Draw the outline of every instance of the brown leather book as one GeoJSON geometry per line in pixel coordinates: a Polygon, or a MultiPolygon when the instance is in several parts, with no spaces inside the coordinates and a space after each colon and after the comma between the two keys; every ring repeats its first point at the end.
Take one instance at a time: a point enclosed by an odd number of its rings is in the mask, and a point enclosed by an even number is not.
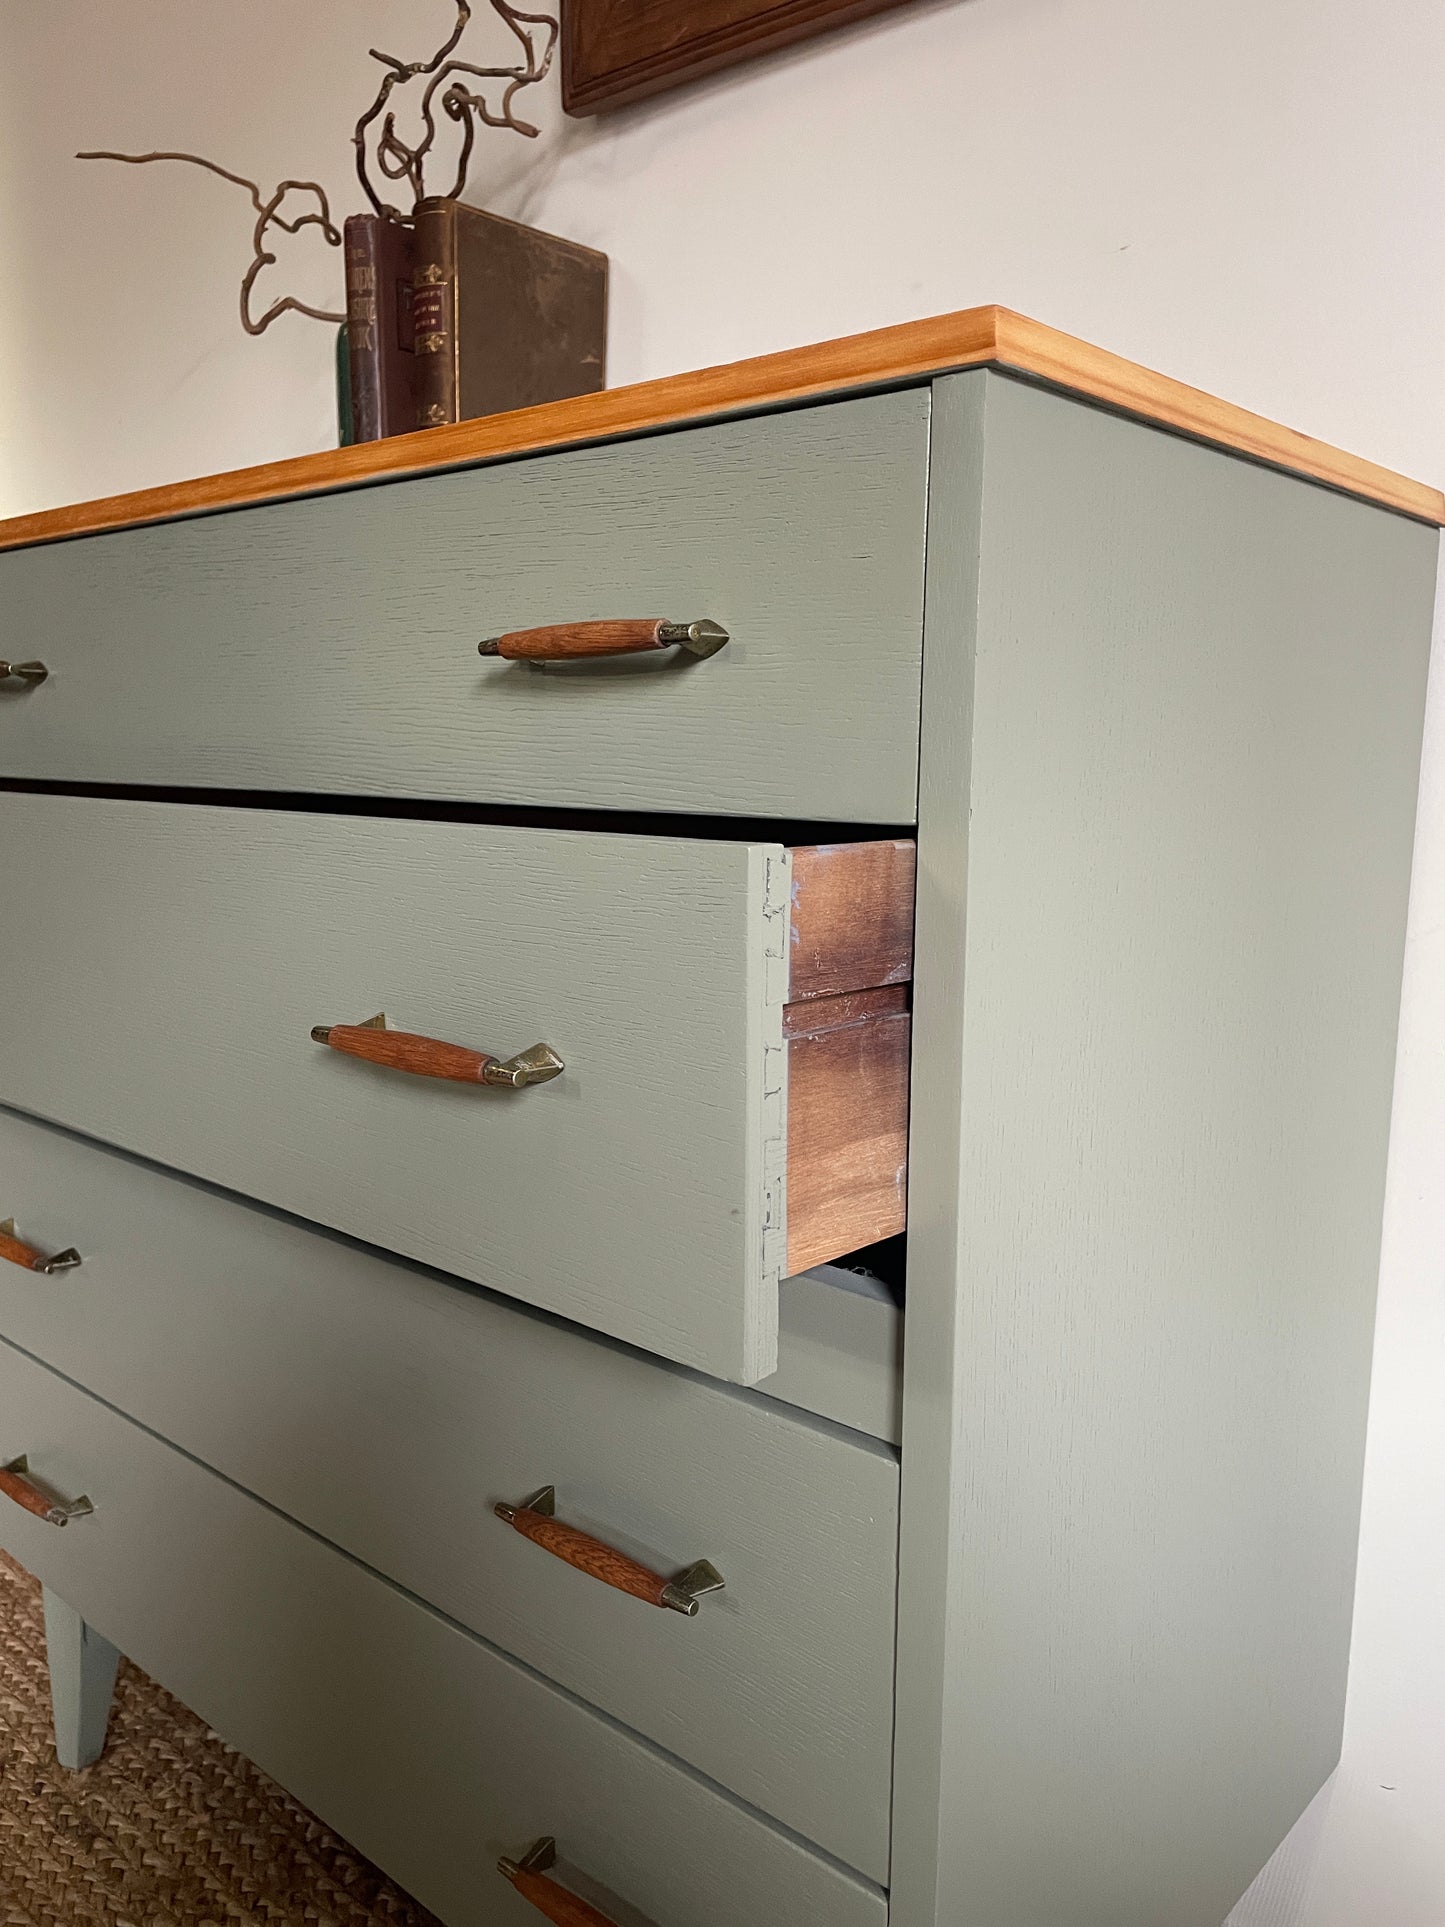
{"type": "Polygon", "coordinates": [[[432,196],[419,202],[415,218],[414,320],[418,426],[432,426],[600,391],[605,385],[608,260],[604,253],[450,199],[432,196]]]}
{"type": "Polygon", "coordinates": [[[361,442],[412,431],[417,426],[416,373],[412,321],[414,238],[412,227],[371,214],[348,216],[344,230],[353,440],[361,442]]]}

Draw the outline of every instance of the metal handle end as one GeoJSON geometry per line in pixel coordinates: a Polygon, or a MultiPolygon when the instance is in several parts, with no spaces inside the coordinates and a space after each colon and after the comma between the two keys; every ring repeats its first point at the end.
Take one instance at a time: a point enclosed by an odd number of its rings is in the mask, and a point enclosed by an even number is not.
{"type": "Polygon", "coordinates": [[[552,1080],[563,1072],[565,1065],[555,1050],[545,1043],[540,1043],[505,1061],[487,1063],[480,1074],[484,1084],[513,1089],[518,1089],[552,1080]]]}
{"type": "Polygon", "coordinates": [[[535,1842],[519,1863],[504,1856],[498,1861],[498,1871],[510,1880],[514,1880],[520,1875],[527,1873],[544,1873],[556,1864],[557,1854],[555,1837],[545,1836],[535,1842]]]}
{"type": "Polygon", "coordinates": [[[44,1275],[51,1275],[78,1267],[83,1263],[80,1252],[71,1246],[34,1267],[37,1272],[44,1275]]]}
{"type": "Polygon", "coordinates": [[[701,619],[686,623],[663,622],[658,626],[658,641],[675,644],[698,659],[705,659],[715,654],[730,641],[730,634],[723,626],[710,619],[701,619]]]}
{"type": "Polygon", "coordinates": [[[14,678],[35,685],[47,679],[49,672],[45,664],[38,661],[16,663],[0,660],[0,680],[14,678]]]}
{"type": "Polygon", "coordinates": [[[725,1581],[710,1561],[704,1560],[695,1563],[670,1582],[661,1595],[663,1606],[689,1617],[697,1615],[699,1598],[709,1593],[724,1589],[725,1581]]]}

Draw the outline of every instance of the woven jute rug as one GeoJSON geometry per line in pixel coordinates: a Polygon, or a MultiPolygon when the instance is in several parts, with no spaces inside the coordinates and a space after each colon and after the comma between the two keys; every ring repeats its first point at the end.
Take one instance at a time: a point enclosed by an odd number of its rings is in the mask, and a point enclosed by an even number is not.
{"type": "Polygon", "coordinates": [[[242,1927],[298,1923],[311,1927],[357,1927],[376,1921],[392,1927],[439,1927],[431,1916],[127,1661],[121,1666],[106,1753],[83,1774],[61,1770],[54,1756],[39,1586],[0,1553],[0,1927],[242,1927]]]}

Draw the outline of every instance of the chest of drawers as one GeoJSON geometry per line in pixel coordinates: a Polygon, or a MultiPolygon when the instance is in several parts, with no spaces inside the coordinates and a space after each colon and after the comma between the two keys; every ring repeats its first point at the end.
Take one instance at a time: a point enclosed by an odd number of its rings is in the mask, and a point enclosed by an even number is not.
{"type": "Polygon", "coordinates": [[[0,1083],[0,1543],[45,1581],[61,1757],[95,1756],[117,1648],[131,1654],[455,1927],[538,1919],[699,1927],[1214,1927],[1335,1762],[1340,1731],[1393,1055],[1440,497],[995,309],[814,350],[0,526],[0,820],[7,856],[0,1083]],[[649,625],[707,621],[728,640],[698,655],[649,625]],[[545,668],[479,645],[542,628],[545,668]],[[599,655],[624,617],[655,647],[599,655]]]}

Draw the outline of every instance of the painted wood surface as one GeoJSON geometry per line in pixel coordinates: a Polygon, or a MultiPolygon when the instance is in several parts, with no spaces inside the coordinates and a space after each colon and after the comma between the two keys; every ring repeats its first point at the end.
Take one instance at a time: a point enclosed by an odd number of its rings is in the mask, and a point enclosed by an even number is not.
{"type": "Polygon", "coordinates": [[[941,383],[936,400],[920,817],[892,1927],[1215,1927],[1336,1762],[1341,1728],[1405,912],[1437,540],[1409,522],[990,373],[941,383]]]}
{"type": "Polygon", "coordinates": [[[0,631],[23,635],[51,669],[44,685],[0,698],[0,774],[28,779],[268,790],[908,824],[915,810],[928,412],[926,389],[589,450],[0,556],[0,631]],[[514,628],[640,613],[722,623],[732,640],[708,661],[678,651],[544,666],[478,656],[478,642],[514,628]]]}
{"type": "Polygon", "coordinates": [[[649,1921],[744,1927],[775,1919],[807,1927],[885,1927],[884,1895],[751,1812],[672,1759],[457,1627],[8,1346],[0,1344],[0,1453],[28,1449],[58,1479],[89,1473],[98,1509],[82,1530],[57,1534],[18,1513],[4,1523],[2,1544],[80,1614],[452,1927],[535,1927],[537,1916],[497,1869],[544,1834],[556,1835],[564,1859],[557,1872],[602,1906],[607,1895],[649,1921]]]}
{"type": "Polygon", "coordinates": [[[9,793],[0,796],[10,884],[31,905],[30,937],[13,930],[6,947],[7,994],[25,1001],[29,1022],[0,1030],[0,1099],[724,1377],[751,1382],[776,1366],[776,1286],[785,1258],[782,1190],[786,1101],[781,1019],[786,970],[787,857],[779,847],[9,793]],[[396,1027],[508,1054],[544,1039],[568,1066],[558,1080],[516,1093],[412,1078],[335,1054],[312,1041],[313,1025],[362,1021],[381,1007],[396,1027]]]}
{"type": "Polygon", "coordinates": [[[841,1267],[827,1265],[784,1280],[780,1294],[780,1342],[778,1371],[754,1387],[755,1391],[792,1404],[897,1447],[901,1443],[903,1322],[902,1308],[874,1281],[861,1280],[841,1267]]]}
{"type": "Polygon", "coordinates": [[[79,1771],[95,1763],[103,1753],[120,1652],[85,1622],[77,1612],[47,1587],[43,1592],[46,1655],[50,1681],[57,1758],[62,1767],[79,1771]]]}
{"type": "Polygon", "coordinates": [[[927,380],[951,370],[984,366],[1005,368],[1104,405],[1437,525],[1445,523],[1445,494],[999,306],[982,306],[579,398],[0,521],[0,549],[273,501],[630,436],[805,401],[927,380]]]}
{"type": "Polygon", "coordinates": [[[657,1362],[14,1114],[0,1110],[0,1173],[41,1233],[69,1214],[92,1246],[85,1268],[51,1282],[14,1269],[0,1274],[0,1333],[198,1458],[836,1854],[882,1879],[887,1867],[898,1480],[896,1454],[772,1402],[785,1399],[848,1425],[896,1436],[901,1335],[896,1307],[818,1276],[785,1281],[779,1368],[760,1398],[657,1362]],[[646,1609],[560,1567],[511,1533],[490,1508],[522,1497],[555,1482],[563,1516],[669,1574],[707,1557],[727,1582],[690,1620],[646,1609]]]}

